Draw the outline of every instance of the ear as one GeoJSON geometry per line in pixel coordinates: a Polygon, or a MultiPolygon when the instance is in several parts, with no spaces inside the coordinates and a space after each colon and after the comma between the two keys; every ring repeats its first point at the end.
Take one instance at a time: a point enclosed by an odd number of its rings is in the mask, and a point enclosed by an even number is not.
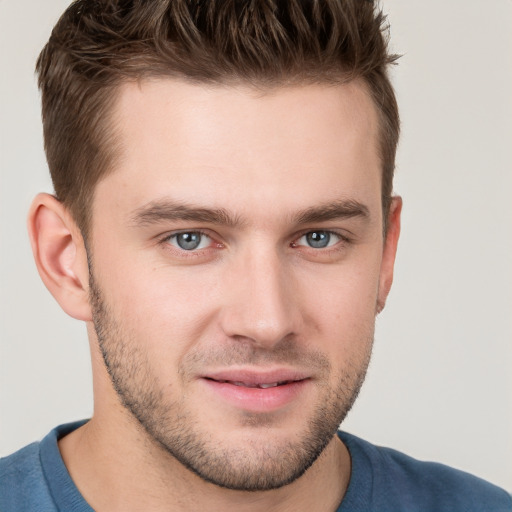
{"type": "Polygon", "coordinates": [[[402,204],[402,198],[398,196],[394,196],[391,201],[388,217],[387,230],[384,245],[380,272],[378,296],[376,312],[379,313],[384,309],[387,297],[390,291],[393,280],[394,265],[400,232],[402,204]]]}
{"type": "Polygon", "coordinates": [[[32,203],[28,218],[28,228],[33,254],[38,271],[45,285],[66,313],[75,318],[86,321],[92,320],[88,298],[88,292],[89,274],[87,256],[82,235],[67,209],[54,196],[47,194],[38,194],[32,203]]]}

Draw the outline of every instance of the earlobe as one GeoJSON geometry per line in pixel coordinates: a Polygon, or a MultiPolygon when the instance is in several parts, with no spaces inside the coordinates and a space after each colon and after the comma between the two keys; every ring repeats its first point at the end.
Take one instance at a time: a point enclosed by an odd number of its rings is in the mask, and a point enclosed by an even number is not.
{"type": "Polygon", "coordinates": [[[393,280],[394,265],[401,225],[402,197],[394,196],[392,199],[389,211],[387,229],[384,245],[380,272],[378,298],[376,308],[376,315],[384,309],[387,297],[390,291],[393,280]]]}
{"type": "Polygon", "coordinates": [[[91,314],[88,298],[88,278],[89,274],[86,251],[81,233],[68,211],[61,202],[51,195],[47,194],[39,194],[32,203],[28,218],[28,229],[33,253],[38,271],[45,285],[66,313],[75,318],[86,321],[91,320],[91,314]]]}

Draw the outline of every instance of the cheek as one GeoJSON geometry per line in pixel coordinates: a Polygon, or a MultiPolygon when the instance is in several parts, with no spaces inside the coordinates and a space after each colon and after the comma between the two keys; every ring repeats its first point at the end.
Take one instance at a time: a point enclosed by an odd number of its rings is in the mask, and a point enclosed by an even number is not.
{"type": "Polygon", "coordinates": [[[108,274],[108,296],[107,302],[112,305],[117,318],[122,319],[125,326],[130,328],[149,349],[153,343],[160,350],[164,351],[167,345],[174,351],[183,351],[196,340],[209,322],[215,309],[214,274],[195,269],[174,269],[170,267],[152,267],[142,261],[132,265],[119,265],[108,274]]]}
{"type": "MultiPolygon", "coordinates": [[[[138,343],[143,344],[152,352],[158,351],[164,359],[167,355],[179,358],[200,341],[210,342],[221,337],[215,318],[223,307],[229,307],[226,301],[233,278],[229,268],[221,264],[213,264],[175,267],[143,257],[135,258],[131,255],[115,254],[104,246],[104,251],[98,251],[98,270],[102,270],[99,281],[107,303],[111,306],[115,317],[122,320],[123,327],[136,337],[138,343]]],[[[293,292],[286,297],[302,317],[304,339],[316,340],[317,348],[328,352],[335,347],[336,353],[347,353],[351,348],[372,337],[376,303],[380,260],[376,256],[375,247],[361,248],[353,256],[337,265],[299,264],[290,264],[287,271],[293,292]]]]}
{"type": "Polygon", "coordinates": [[[341,266],[337,269],[331,269],[323,275],[316,275],[314,279],[302,282],[301,295],[307,298],[304,303],[304,315],[307,325],[314,325],[316,332],[310,332],[310,339],[323,340],[322,350],[330,354],[331,361],[336,361],[335,365],[339,367],[345,367],[349,361],[356,362],[367,358],[373,339],[378,288],[378,262],[372,265],[353,265],[341,266]]]}
{"type": "Polygon", "coordinates": [[[378,291],[379,265],[376,260],[372,265],[354,264],[340,265],[336,267],[327,268],[322,272],[318,272],[314,276],[306,276],[302,280],[302,295],[311,297],[310,303],[316,310],[325,312],[324,317],[350,324],[366,320],[373,320],[375,315],[375,307],[378,291]]]}

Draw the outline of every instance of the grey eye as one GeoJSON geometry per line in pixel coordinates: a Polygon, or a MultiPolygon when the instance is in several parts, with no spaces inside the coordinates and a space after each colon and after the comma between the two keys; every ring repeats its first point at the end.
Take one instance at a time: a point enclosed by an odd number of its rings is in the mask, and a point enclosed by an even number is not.
{"type": "Polygon", "coordinates": [[[313,248],[323,248],[328,247],[331,239],[331,234],[326,231],[313,231],[306,234],[305,238],[308,245],[313,248]]]}
{"type": "Polygon", "coordinates": [[[183,232],[174,235],[170,240],[172,244],[183,250],[190,251],[197,249],[201,249],[207,246],[209,242],[209,237],[199,232],[183,232]]]}
{"type": "Polygon", "coordinates": [[[296,246],[304,246],[309,247],[315,249],[322,249],[330,247],[335,245],[341,241],[342,237],[334,232],[326,230],[314,230],[316,231],[311,231],[301,236],[299,240],[295,242],[296,246]]]}

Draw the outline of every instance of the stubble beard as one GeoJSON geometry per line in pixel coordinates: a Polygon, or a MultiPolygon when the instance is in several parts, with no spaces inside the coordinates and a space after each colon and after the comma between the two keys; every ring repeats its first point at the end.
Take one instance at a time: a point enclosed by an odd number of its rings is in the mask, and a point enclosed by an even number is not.
{"type": "MultiPolygon", "coordinates": [[[[370,358],[372,341],[364,340],[365,352],[362,362],[351,366],[338,377],[337,385],[330,387],[324,385],[322,402],[318,404],[303,430],[293,437],[272,445],[265,436],[266,427],[272,424],[272,418],[259,414],[247,414],[243,426],[249,431],[258,428],[261,436],[249,435],[243,446],[232,446],[228,438],[223,445],[211,436],[207,425],[190,415],[184,397],[176,397],[173,401],[166,396],[154,372],[143,344],[137,342],[127,329],[123,329],[104,300],[91,272],[90,279],[90,301],[93,312],[93,322],[106,369],[121,403],[137,421],[153,442],[206,482],[225,488],[241,491],[267,491],[288,485],[303,475],[333,438],[356,399],[365,377],[370,358]]],[[[288,351],[293,361],[306,357],[312,364],[330,372],[330,363],[323,355],[306,353],[296,354],[296,349],[283,347],[276,357],[280,363],[285,359],[288,351]]],[[[241,350],[234,348],[231,354],[224,354],[232,362],[241,362],[242,352],[246,361],[265,360],[270,361],[275,360],[272,353],[255,352],[254,348],[241,350]]]]}

